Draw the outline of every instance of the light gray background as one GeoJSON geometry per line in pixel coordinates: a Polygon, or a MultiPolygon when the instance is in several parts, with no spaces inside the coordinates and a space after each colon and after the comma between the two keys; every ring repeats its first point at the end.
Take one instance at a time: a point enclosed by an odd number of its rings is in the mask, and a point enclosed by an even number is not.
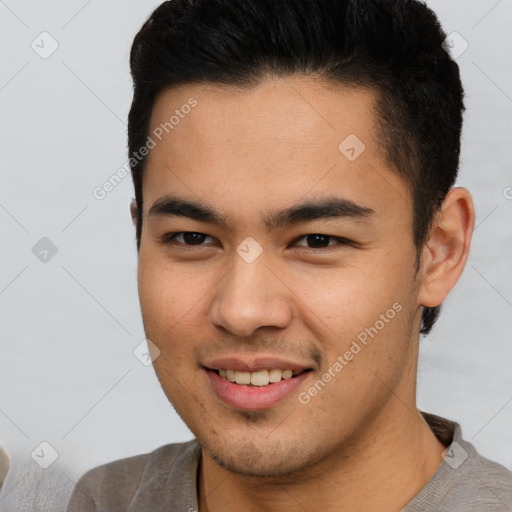
{"type": "MultiPolygon", "coordinates": [[[[151,367],[145,367],[132,353],[144,338],[136,287],[136,245],[128,207],[133,194],[130,176],[99,202],[91,193],[126,162],[126,120],[131,98],[128,58],[131,41],[141,24],[159,2],[144,0],[4,0],[0,0],[0,160],[1,170],[0,203],[1,246],[0,289],[0,442],[13,459],[31,460],[29,455],[45,440],[60,454],[53,468],[62,468],[73,479],[86,469],[111,460],[151,450],[166,443],[191,439],[191,434],[172,409],[161,390],[151,367]],[[46,30],[60,44],[56,52],[44,60],[30,46],[46,30]],[[44,264],[31,251],[42,237],[48,237],[58,248],[57,254],[44,264]]],[[[510,329],[512,325],[512,204],[511,139],[512,103],[512,0],[435,0],[428,2],[439,15],[447,32],[458,31],[470,46],[458,59],[467,93],[461,174],[457,184],[472,190],[477,212],[477,226],[467,267],[432,334],[420,342],[419,408],[460,421],[464,435],[484,455],[512,468],[512,390],[510,329]]]]}

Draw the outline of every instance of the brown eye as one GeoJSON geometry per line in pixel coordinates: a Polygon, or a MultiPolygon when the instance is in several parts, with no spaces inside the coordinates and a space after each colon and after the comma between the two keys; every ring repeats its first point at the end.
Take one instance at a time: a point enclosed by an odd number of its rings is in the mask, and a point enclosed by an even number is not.
{"type": "Polygon", "coordinates": [[[347,240],[340,238],[322,234],[310,234],[302,237],[296,240],[295,244],[300,247],[304,247],[312,249],[319,249],[335,247],[338,245],[346,245],[350,243],[347,240]],[[304,240],[306,244],[302,243],[297,242],[304,240]]]}
{"type": "Polygon", "coordinates": [[[202,233],[196,232],[179,232],[168,235],[164,238],[164,242],[167,243],[175,242],[180,245],[186,245],[190,246],[197,245],[203,245],[206,239],[211,238],[207,235],[202,233]]]}

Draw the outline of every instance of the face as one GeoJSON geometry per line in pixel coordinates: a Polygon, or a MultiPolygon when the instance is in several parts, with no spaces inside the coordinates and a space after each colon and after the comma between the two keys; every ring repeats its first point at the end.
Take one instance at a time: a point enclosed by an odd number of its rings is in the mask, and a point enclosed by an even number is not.
{"type": "Polygon", "coordinates": [[[414,408],[415,366],[420,314],[415,269],[416,254],[412,234],[412,206],[407,185],[390,167],[377,140],[374,92],[363,88],[334,87],[310,78],[271,79],[248,91],[216,85],[189,85],[164,92],[155,104],[151,122],[154,144],[149,154],[143,182],[144,210],[138,273],[139,294],[146,335],[158,349],[154,367],[167,397],[206,451],[220,465],[240,474],[266,476],[291,474],[326,459],[357,439],[381,414],[393,415],[397,400],[389,400],[394,392],[414,408]],[[161,130],[174,114],[172,129],[161,130]]]}

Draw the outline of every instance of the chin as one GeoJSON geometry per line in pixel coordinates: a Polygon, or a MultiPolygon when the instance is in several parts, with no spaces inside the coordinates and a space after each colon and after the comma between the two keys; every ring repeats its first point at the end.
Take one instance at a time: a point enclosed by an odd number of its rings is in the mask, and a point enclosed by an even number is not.
{"type": "Polygon", "coordinates": [[[226,449],[213,450],[207,445],[201,443],[202,446],[216,464],[234,474],[250,477],[267,478],[285,477],[289,475],[295,474],[308,467],[311,463],[311,459],[298,456],[296,448],[290,447],[286,449],[280,444],[276,445],[278,446],[267,444],[263,450],[253,442],[246,442],[237,447],[227,445],[226,449]]]}

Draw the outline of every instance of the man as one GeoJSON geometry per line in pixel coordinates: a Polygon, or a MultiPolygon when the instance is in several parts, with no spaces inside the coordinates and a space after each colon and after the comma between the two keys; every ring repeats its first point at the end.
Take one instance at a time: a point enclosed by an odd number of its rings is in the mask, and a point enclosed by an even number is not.
{"type": "Polygon", "coordinates": [[[150,454],[117,461],[88,472],[78,481],[67,511],[316,511],[512,511],[512,472],[478,454],[455,423],[416,409],[416,380],[419,334],[428,334],[438,316],[440,306],[461,275],[468,257],[475,214],[469,191],[454,186],[459,162],[463,99],[458,67],[443,48],[445,36],[434,14],[417,0],[173,0],[158,7],[134,40],[131,57],[134,97],[129,119],[129,145],[136,200],[131,209],[139,254],[138,282],[143,320],[156,373],[168,398],[196,437],[192,442],[163,446],[150,454]]]}

